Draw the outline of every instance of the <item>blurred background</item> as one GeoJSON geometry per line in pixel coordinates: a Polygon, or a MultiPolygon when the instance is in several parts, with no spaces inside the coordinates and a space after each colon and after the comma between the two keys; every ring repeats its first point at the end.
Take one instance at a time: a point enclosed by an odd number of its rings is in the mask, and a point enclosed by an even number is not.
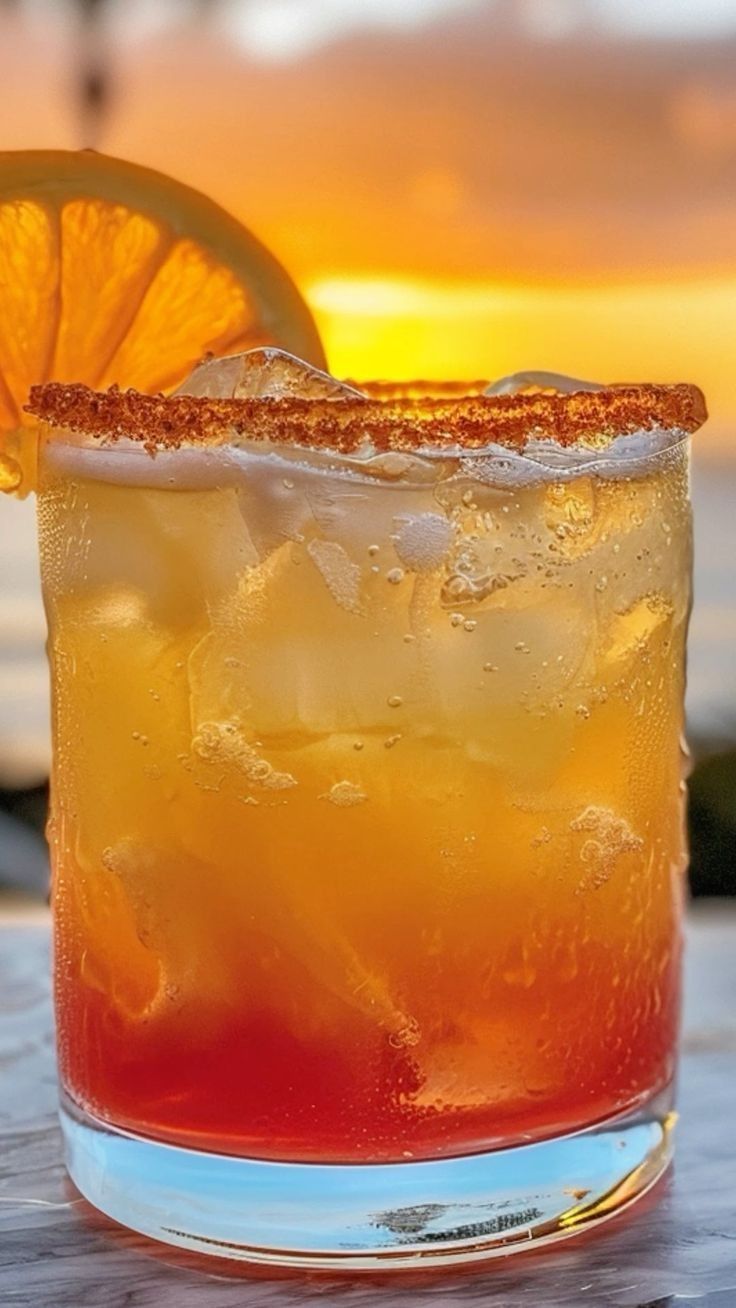
{"type": "MultiPolygon", "coordinates": [[[[535,366],[599,380],[691,380],[705,389],[712,417],[695,441],[696,595],[691,644],[687,724],[696,767],[691,782],[692,885],[696,894],[736,893],[736,550],[732,528],[736,506],[736,0],[0,0],[0,149],[92,146],[162,170],[208,193],[256,232],[287,266],[313,309],[334,373],[355,376],[496,376],[535,366]]],[[[43,618],[38,590],[33,505],[1,498],[0,532],[0,895],[23,902],[45,896],[47,871],[42,836],[49,754],[43,618]]]]}

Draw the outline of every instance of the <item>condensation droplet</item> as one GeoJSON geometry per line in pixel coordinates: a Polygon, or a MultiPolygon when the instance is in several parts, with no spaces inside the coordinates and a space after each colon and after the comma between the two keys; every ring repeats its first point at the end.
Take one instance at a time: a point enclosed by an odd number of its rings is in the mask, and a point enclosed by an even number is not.
{"type": "Polygon", "coordinates": [[[387,738],[384,742],[385,748],[389,749],[395,746],[402,738],[400,733],[391,736],[387,738]]]}
{"type": "Polygon", "coordinates": [[[388,706],[392,708],[397,708],[402,706],[403,700],[401,696],[396,695],[392,695],[387,698],[387,702],[388,706]]]}
{"type": "Polygon", "coordinates": [[[476,629],[477,625],[477,621],[472,619],[466,619],[463,623],[463,627],[466,632],[472,632],[476,629]]]}
{"type": "Polygon", "coordinates": [[[463,623],[464,619],[462,614],[458,612],[454,612],[450,614],[450,622],[453,627],[460,627],[463,623]]]}
{"type": "Polygon", "coordinates": [[[399,568],[392,568],[386,575],[386,580],[393,585],[398,585],[403,580],[405,575],[403,569],[399,568]]]}

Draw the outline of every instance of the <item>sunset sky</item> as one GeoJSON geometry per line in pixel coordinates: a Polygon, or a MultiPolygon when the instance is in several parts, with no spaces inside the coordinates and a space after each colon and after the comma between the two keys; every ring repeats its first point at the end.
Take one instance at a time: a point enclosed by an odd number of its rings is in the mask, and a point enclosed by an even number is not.
{"type": "Polygon", "coordinates": [[[703,443],[715,454],[727,449],[736,411],[730,352],[736,329],[736,4],[721,0],[668,4],[659,0],[407,0],[400,7],[388,0],[225,0],[200,21],[201,6],[168,0],[110,2],[94,48],[85,50],[71,8],[38,1],[0,14],[0,147],[89,144],[174,173],[224,204],[270,245],[297,279],[317,315],[334,371],[355,375],[492,375],[537,366],[603,379],[693,379],[706,389],[714,417],[703,443]],[[100,60],[110,73],[111,98],[99,132],[78,111],[75,74],[82,57],[100,60]]]}

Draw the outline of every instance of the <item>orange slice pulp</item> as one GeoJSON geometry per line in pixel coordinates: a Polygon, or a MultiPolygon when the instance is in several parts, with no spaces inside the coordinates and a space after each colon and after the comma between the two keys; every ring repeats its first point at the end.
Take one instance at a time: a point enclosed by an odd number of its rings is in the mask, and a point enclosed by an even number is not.
{"type": "Polygon", "coordinates": [[[261,243],[226,212],[199,192],[152,170],[92,152],[30,151],[0,154],[0,489],[26,494],[34,485],[36,440],[31,421],[23,410],[31,385],[51,380],[82,382],[102,389],[114,383],[150,393],[173,389],[205,353],[225,354],[274,343],[321,368],[325,357],[312,318],[291,279],[261,243]]]}

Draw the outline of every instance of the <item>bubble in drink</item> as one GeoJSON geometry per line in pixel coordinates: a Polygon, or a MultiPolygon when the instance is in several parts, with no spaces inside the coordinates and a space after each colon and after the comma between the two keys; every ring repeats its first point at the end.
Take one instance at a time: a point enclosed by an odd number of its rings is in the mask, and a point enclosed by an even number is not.
{"type": "Polygon", "coordinates": [[[195,756],[211,764],[235,768],[251,783],[268,790],[288,790],[297,785],[296,779],[289,773],[275,769],[271,763],[260,755],[255,746],[246,740],[241,728],[234,722],[209,722],[200,723],[192,741],[192,750],[195,756]]]}
{"type": "Polygon", "coordinates": [[[367,800],[367,796],[358,785],[347,780],[343,780],[335,783],[328,792],[320,797],[339,807],[347,808],[363,803],[367,800]]]}
{"type": "Polygon", "coordinates": [[[445,517],[436,513],[425,513],[416,515],[402,515],[395,518],[396,532],[393,539],[396,554],[407,569],[420,573],[433,571],[440,567],[448,552],[453,536],[453,528],[451,522],[445,517]]]}
{"type": "Polygon", "coordinates": [[[626,853],[640,851],[644,841],[631,828],[627,820],[608,809],[591,804],[570,823],[570,831],[587,833],[580,849],[580,859],[585,869],[577,891],[598,890],[607,883],[615,871],[618,860],[626,853]]]}

